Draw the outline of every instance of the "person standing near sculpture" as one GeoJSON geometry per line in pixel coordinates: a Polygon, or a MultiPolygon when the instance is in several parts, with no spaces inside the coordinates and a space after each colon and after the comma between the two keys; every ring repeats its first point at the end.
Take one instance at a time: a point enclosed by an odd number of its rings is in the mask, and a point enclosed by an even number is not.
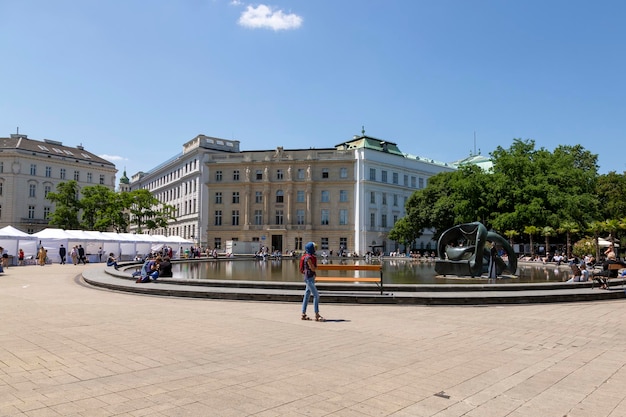
{"type": "Polygon", "coordinates": [[[498,254],[495,242],[492,242],[490,250],[490,253],[488,269],[488,278],[491,279],[497,279],[497,260],[498,254]]]}

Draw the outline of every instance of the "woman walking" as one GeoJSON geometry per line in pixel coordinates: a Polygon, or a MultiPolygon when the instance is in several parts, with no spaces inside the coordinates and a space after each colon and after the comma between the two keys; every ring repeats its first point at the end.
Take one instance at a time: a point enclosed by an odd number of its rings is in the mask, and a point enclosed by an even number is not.
{"type": "Polygon", "coordinates": [[[316,287],[315,283],[317,263],[317,259],[315,255],[316,245],[314,242],[310,242],[305,245],[305,253],[300,260],[300,271],[303,275],[303,277],[306,287],[303,300],[301,320],[312,320],[307,316],[306,312],[310,296],[313,295],[314,299],[314,303],[315,321],[326,321],[319,313],[319,293],[316,287]]]}

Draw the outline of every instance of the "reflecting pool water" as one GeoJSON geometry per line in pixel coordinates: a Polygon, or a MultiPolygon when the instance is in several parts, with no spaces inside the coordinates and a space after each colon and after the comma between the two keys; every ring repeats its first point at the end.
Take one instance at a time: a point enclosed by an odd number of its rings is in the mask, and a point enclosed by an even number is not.
{"type": "MultiPolygon", "coordinates": [[[[302,280],[298,270],[298,261],[294,259],[270,260],[265,261],[255,260],[234,259],[230,260],[207,261],[179,263],[174,265],[174,277],[188,279],[235,280],[288,282],[298,282],[302,280]]],[[[448,276],[444,278],[438,277],[434,269],[434,262],[426,262],[401,259],[386,259],[382,261],[384,282],[388,284],[425,284],[478,283],[483,284],[488,282],[486,278],[472,278],[448,276]]],[[[517,277],[506,277],[499,279],[497,283],[530,283],[561,282],[569,279],[570,269],[566,266],[557,267],[553,264],[529,264],[520,264],[517,277]]],[[[366,276],[371,276],[370,272],[355,271],[366,276]]],[[[333,263],[341,263],[341,260],[332,260],[333,263]]],[[[344,263],[354,263],[351,259],[344,263]]],[[[356,262],[365,263],[364,259],[356,262]]]]}

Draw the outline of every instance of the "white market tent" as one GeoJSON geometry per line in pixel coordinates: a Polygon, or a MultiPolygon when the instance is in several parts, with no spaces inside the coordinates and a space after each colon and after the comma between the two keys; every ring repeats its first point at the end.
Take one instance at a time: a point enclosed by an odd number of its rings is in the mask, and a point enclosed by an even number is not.
{"type": "Polygon", "coordinates": [[[48,256],[52,262],[60,262],[59,249],[62,244],[67,250],[69,256],[69,248],[80,245],[84,248],[89,262],[100,262],[99,251],[103,251],[102,261],[106,261],[107,254],[112,253],[121,260],[132,260],[138,255],[142,256],[153,251],[158,251],[166,245],[173,248],[174,258],[178,257],[178,245],[192,246],[193,242],[177,237],[168,237],[161,235],[156,235],[124,233],[72,230],[48,228],[33,234],[38,245],[43,245],[48,252],[48,256]]]}
{"type": "Polygon", "coordinates": [[[8,255],[13,257],[13,264],[17,264],[17,256],[19,249],[23,250],[26,256],[24,257],[35,256],[37,252],[37,239],[34,237],[11,226],[7,226],[0,229],[0,245],[8,255]]]}

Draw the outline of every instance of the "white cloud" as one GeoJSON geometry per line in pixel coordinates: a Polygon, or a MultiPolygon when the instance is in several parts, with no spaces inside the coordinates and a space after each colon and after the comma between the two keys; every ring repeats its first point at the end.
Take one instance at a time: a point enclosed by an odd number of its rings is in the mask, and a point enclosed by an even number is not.
{"type": "Polygon", "coordinates": [[[252,28],[268,28],[276,31],[281,30],[295,29],[301,26],[303,18],[295,14],[286,14],[281,10],[274,10],[269,6],[261,4],[256,7],[251,6],[247,6],[245,11],[241,15],[238,22],[241,26],[252,28]]]}
{"type": "Polygon", "coordinates": [[[101,154],[103,155],[98,155],[99,157],[109,161],[122,161],[127,159],[121,156],[113,155],[101,154]]]}

